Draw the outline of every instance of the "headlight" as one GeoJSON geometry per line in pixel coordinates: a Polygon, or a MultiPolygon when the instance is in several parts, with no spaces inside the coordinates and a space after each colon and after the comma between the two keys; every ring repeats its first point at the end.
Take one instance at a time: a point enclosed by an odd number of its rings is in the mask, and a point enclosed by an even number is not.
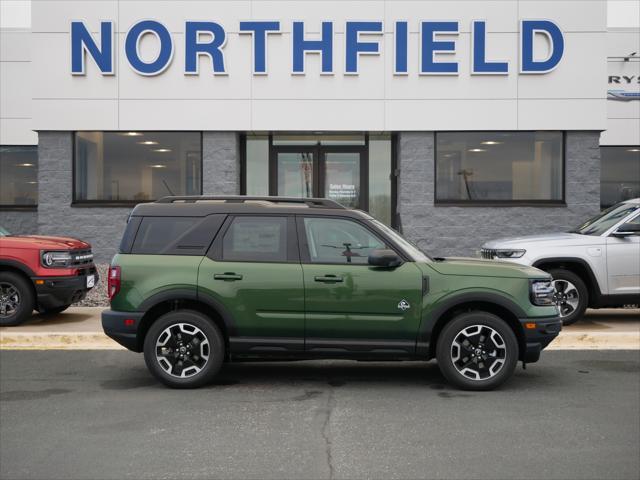
{"type": "Polygon", "coordinates": [[[42,265],[46,267],[52,268],[59,267],[65,267],[70,265],[72,258],[70,252],[66,251],[46,251],[42,253],[42,265]]]}
{"type": "Polygon", "coordinates": [[[523,249],[498,249],[494,251],[494,253],[496,258],[519,258],[523,256],[527,251],[523,249]]]}
{"type": "Polygon", "coordinates": [[[530,298],[533,305],[546,306],[555,305],[554,296],[555,290],[551,280],[535,280],[530,283],[530,298]]]}

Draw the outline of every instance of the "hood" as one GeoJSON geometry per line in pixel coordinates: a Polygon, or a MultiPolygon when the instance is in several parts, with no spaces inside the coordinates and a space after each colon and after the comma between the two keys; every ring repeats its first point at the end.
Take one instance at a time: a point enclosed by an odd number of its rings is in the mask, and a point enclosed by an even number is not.
{"type": "Polygon", "coordinates": [[[571,246],[600,245],[604,243],[603,237],[597,236],[584,235],[573,233],[558,232],[546,234],[516,237],[501,238],[487,242],[483,245],[483,248],[495,249],[502,248],[525,248],[529,245],[535,244],[537,247],[547,243],[559,246],[571,246]]]}
{"type": "Polygon", "coordinates": [[[548,273],[533,267],[517,264],[510,262],[494,260],[485,260],[469,258],[459,258],[451,257],[429,263],[430,267],[439,273],[445,275],[472,276],[492,277],[515,278],[546,278],[550,277],[548,273]]]}
{"type": "Polygon", "coordinates": [[[11,236],[0,237],[0,241],[3,246],[17,248],[52,249],[68,250],[71,249],[86,249],[91,248],[91,245],[80,240],[69,237],[39,236],[40,235],[9,235],[11,236]]]}

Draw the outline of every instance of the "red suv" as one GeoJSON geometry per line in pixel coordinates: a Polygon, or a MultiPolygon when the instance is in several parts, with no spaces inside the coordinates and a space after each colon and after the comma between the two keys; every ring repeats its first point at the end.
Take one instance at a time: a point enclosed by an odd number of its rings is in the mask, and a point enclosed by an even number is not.
{"type": "Polygon", "coordinates": [[[0,227],[0,326],[12,326],[20,324],[30,317],[34,309],[46,314],[60,313],[74,303],[83,299],[89,290],[95,286],[98,280],[98,275],[94,263],[90,244],[73,238],[62,237],[10,235],[0,227]]]}

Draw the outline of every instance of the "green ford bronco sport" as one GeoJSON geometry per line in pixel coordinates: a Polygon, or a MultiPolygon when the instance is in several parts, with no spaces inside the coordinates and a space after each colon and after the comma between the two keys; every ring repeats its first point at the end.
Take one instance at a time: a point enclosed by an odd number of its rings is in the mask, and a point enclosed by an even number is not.
{"type": "Polygon", "coordinates": [[[447,381],[463,389],[485,390],[497,387],[512,375],[518,361],[533,362],[561,329],[549,274],[535,268],[491,260],[430,258],[390,228],[361,211],[347,209],[331,200],[266,197],[167,197],[153,203],[139,205],[132,211],[117,255],[113,259],[107,281],[112,308],[101,315],[105,333],[132,351],[143,352],[149,371],[168,386],[182,388],[202,386],[213,379],[224,361],[341,358],[364,360],[427,360],[435,357],[447,381]]]}

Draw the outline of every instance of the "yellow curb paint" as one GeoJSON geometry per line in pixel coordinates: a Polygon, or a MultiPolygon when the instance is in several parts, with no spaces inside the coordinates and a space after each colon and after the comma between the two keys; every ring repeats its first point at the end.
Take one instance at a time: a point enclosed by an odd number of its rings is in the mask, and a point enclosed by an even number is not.
{"type": "MultiPolygon", "coordinates": [[[[59,333],[55,332],[19,333],[4,333],[0,334],[0,350],[38,349],[43,350],[123,350],[125,349],[103,333],[89,332],[59,333]]],[[[588,333],[582,332],[564,332],[549,345],[548,350],[640,350],[640,332],[636,331],[618,332],[598,332],[588,333]]]]}

